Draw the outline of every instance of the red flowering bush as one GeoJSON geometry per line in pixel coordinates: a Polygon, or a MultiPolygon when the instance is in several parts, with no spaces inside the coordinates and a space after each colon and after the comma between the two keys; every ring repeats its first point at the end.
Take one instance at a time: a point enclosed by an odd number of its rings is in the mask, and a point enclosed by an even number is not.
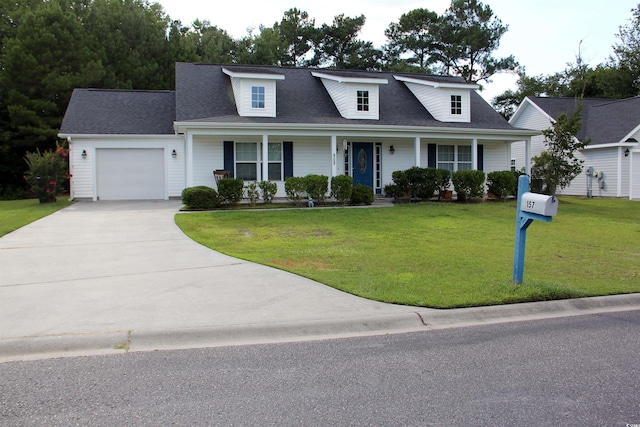
{"type": "Polygon", "coordinates": [[[68,180],[71,176],[68,172],[68,149],[61,145],[58,145],[55,151],[47,150],[41,153],[38,149],[36,152],[28,152],[24,158],[29,168],[24,177],[31,187],[31,191],[38,197],[41,203],[55,202],[57,194],[63,189],[63,183],[68,180]]]}

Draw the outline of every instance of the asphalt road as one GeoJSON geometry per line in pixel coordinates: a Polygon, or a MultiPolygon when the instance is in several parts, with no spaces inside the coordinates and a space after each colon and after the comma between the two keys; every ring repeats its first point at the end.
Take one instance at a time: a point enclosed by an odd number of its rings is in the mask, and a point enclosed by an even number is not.
{"type": "Polygon", "coordinates": [[[320,425],[437,426],[625,426],[640,424],[640,311],[622,312],[373,337],[280,344],[143,353],[7,363],[0,364],[0,425],[45,425],[261,425],[312,426],[320,425]]]}

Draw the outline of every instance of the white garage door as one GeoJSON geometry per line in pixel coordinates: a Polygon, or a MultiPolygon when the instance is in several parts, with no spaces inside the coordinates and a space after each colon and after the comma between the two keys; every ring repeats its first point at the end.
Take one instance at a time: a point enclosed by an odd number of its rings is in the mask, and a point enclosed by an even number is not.
{"type": "Polygon", "coordinates": [[[96,154],[97,166],[97,187],[99,200],[131,200],[154,199],[165,199],[164,149],[98,149],[96,154]]]}
{"type": "Polygon", "coordinates": [[[632,167],[630,187],[631,185],[631,199],[640,199],[640,152],[634,152],[631,160],[632,162],[631,169],[632,167]]]}

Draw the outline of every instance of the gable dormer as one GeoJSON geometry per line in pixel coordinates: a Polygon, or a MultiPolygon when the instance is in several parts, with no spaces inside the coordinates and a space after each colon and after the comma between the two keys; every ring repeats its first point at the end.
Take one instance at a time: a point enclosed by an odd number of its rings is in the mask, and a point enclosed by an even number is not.
{"type": "Polygon", "coordinates": [[[427,110],[435,119],[444,122],[463,122],[467,123],[471,121],[471,109],[470,105],[471,99],[471,91],[479,89],[479,85],[464,83],[437,81],[393,75],[396,80],[404,82],[407,87],[427,110]]]}
{"type": "Polygon", "coordinates": [[[317,72],[312,72],[312,76],[320,78],[322,82],[342,117],[349,119],[366,119],[379,120],[379,114],[380,96],[379,93],[379,85],[384,84],[388,84],[388,80],[379,78],[374,78],[347,76],[317,72]]]}
{"type": "Polygon", "coordinates": [[[276,117],[276,81],[285,79],[284,75],[275,73],[268,73],[260,69],[240,68],[233,70],[222,68],[223,72],[230,76],[235,100],[238,113],[240,116],[255,117],[276,117]]]}

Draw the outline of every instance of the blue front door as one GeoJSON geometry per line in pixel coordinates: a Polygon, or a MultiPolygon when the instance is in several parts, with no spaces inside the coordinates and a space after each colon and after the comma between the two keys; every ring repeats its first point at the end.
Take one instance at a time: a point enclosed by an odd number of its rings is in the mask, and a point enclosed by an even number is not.
{"type": "Polygon", "coordinates": [[[374,188],[374,174],[373,143],[364,143],[354,142],[352,145],[352,173],[354,185],[361,184],[374,188]]]}

